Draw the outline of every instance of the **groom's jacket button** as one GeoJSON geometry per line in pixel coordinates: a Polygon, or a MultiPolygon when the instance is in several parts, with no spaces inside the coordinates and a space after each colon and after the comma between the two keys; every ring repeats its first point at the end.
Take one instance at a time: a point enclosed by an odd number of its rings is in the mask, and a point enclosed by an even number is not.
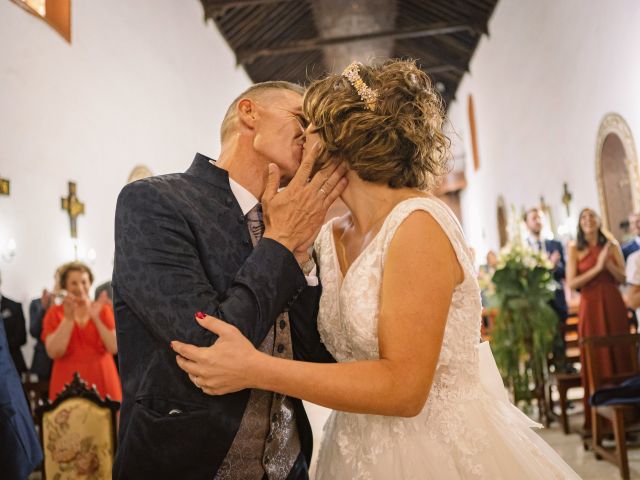
{"type": "Polygon", "coordinates": [[[283,344],[279,344],[277,347],[278,354],[279,353],[283,353],[285,349],[285,346],[283,344]]]}
{"type": "Polygon", "coordinates": [[[286,321],[281,319],[279,323],[280,329],[285,329],[286,325],[286,321]]]}
{"type": "Polygon", "coordinates": [[[242,242],[242,244],[246,246],[250,245],[251,241],[247,239],[243,239],[242,242]]]}
{"type": "Polygon", "coordinates": [[[245,221],[245,216],[241,214],[242,215],[239,215],[237,219],[240,224],[244,223],[245,221]]]}
{"type": "Polygon", "coordinates": [[[226,200],[226,205],[230,207],[233,203],[233,200],[229,197],[227,197],[226,200]]]}

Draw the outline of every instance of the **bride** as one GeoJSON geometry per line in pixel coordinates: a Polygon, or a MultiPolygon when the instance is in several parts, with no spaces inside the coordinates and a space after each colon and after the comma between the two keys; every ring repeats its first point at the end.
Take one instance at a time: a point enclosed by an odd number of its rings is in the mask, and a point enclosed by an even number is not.
{"type": "Polygon", "coordinates": [[[280,359],[259,352],[232,326],[210,316],[198,322],[220,336],[216,343],[196,356],[193,347],[173,341],[179,364],[206,393],[217,395],[252,387],[303,399],[334,409],[326,425],[317,465],[317,479],[555,479],[580,478],[531,428],[535,424],[508,402],[490,352],[480,345],[480,296],[471,257],[460,226],[450,210],[427,191],[446,169],[449,142],[442,131],[444,114],[441,100],[428,78],[413,62],[393,60],[379,66],[350,65],[342,75],[330,75],[311,84],[304,98],[304,112],[310,122],[306,135],[305,155],[318,155],[318,167],[333,161],[346,162],[348,186],[341,196],[350,213],[323,226],[314,244],[323,291],[318,312],[318,328],[323,342],[338,364],[319,364],[280,359]]]}

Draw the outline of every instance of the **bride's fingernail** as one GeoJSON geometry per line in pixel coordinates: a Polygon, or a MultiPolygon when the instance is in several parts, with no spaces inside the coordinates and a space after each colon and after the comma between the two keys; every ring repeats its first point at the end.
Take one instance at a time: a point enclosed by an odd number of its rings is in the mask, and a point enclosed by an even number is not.
{"type": "Polygon", "coordinates": [[[197,312],[195,315],[196,317],[200,319],[204,319],[206,315],[202,312],[197,312]]]}

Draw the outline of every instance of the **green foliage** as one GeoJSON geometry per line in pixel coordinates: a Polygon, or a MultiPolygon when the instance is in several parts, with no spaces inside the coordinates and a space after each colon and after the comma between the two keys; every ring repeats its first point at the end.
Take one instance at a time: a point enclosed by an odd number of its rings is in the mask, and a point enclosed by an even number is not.
{"type": "Polygon", "coordinates": [[[495,288],[495,299],[498,312],[491,334],[491,342],[496,362],[503,377],[513,392],[516,403],[523,402],[529,406],[532,398],[531,383],[539,387],[543,384],[546,373],[547,358],[551,350],[558,319],[556,314],[548,303],[554,296],[555,282],[552,275],[552,266],[544,254],[539,254],[521,246],[512,246],[501,253],[498,266],[492,278],[495,288]]]}

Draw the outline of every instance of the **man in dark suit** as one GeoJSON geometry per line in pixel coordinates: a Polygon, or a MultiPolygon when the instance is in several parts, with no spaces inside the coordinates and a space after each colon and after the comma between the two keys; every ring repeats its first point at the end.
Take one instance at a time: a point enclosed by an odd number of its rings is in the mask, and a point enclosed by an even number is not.
{"type": "Polygon", "coordinates": [[[44,318],[48,309],[54,304],[55,293],[48,291],[44,289],[40,298],[33,299],[29,306],[29,313],[30,319],[29,332],[36,341],[34,352],[31,364],[30,373],[36,374],[40,381],[50,379],[53,361],[47,354],[45,346],[41,338],[44,318]]]}
{"type": "Polygon", "coordinates": [[[10,352],[14,363],[19,375],[27,371],[27,367],[20,348],[26,343],[26,324],[21,304],[6,297],[0,293],[0,315],[4,324],[10,352]]]}
{"type": "Polygon", "coordinates": [[[126,186],[119,196],[116,214],[116,245],[113,288],[123,393],[118,454],[114,466],[114,479],[146,478],[294,480],[307,478],[312,446],[311,429],[300,400],[254,389],[220,397],[207,396],[178,367],[169,343],[174,339],[209,347],[217,338],[195,322],[195,312],[206,312],[238,327],[260,350],[283,357],[321,361],[333,361],[318,339],[316,319],[320,289],[308,251],[330,205],[346,184],[343,168],[319,172],[309,181],[312,165],[301,160],[304,140],[301,110],[301,87],[285,82],[267,82],[250,88],[231,104],[221,128],[222,150],[217,163],[198,153],[186,173],[147,178],[126,186]],[[273,192],[280,174],[287,187],[262,207],[258,200],[265,191],[267,169],[273,192]]]}
{"type": "Polygon", "coordinates": [[[42,460],[42,452],[21,382],[12,360],[5,330],[4,322],[0,322],[0,477],[8,479],[24,479],[28,477],[42,460]]]}
{"type": "Polygon", "coordinates": [[[541,235],[542,229],[541,211],[537,208],[531,208],[525,213],[523,218],[529,233],[527,240],[530,247],[537,252],[542,252],[549,256],[549,260],[554,264],[553,274],[556,284],[555,297],[550,301],[550,305],[557,314],[559,319],[557,332],[554,341],[553,352],[554,364],[556,368],[562,371],[569,371],[572,367],[566,365],[566,346],[564,338],[564,327],[568,314],[568,308],[564,291],[565,267],[565,262],[562,244],[559,241],[551,239],[543,239],[541,235]]]}
{"type": "Polygon", "coordinates": [[[625,261],[626,262],[631,254],[639,250],[640,250],[640,213],[632,213],[628,218],[630,231],[634,237],[622,245],[622,250],[625,261]]]}

